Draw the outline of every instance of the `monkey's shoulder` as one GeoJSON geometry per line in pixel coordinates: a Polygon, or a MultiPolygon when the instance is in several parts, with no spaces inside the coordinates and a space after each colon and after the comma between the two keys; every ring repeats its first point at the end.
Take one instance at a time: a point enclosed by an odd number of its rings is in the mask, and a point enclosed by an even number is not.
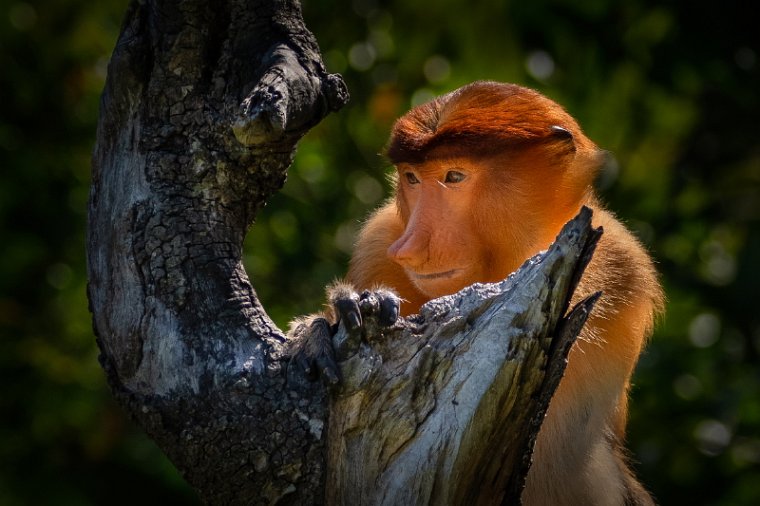
{"type": "Polygon", "coordinates": [[[653,260],[645,248],[632,232],[609,211],[600,208],[594,210],[593,226],[602,226],[604,231],[591,262],[587,268],[578,291],[580,297],[602,290],[604,306],[616,308],[634,305],[644,305],[650,307],[653,313],[659,312],[663,297],[661,288],[653,260]]]}

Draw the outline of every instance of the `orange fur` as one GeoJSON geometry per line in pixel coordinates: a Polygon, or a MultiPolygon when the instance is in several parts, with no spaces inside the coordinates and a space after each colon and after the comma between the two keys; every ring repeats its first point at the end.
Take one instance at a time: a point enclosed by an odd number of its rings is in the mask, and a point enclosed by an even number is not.
{"type": "Polygon", "coordinates": [[[359,236],[346,281],[360,290],[381,284],[395,289],[403,301],[401,315],[413,314],[429,299],[454,292],[474,282],[499,281],[515,270],[523,261],[548,246],[564,224],[585,204],[594,210],[594,224],[606,230],[574,296],[576,300],[599,290],[604,293],[571,353],[567,370],[550,407],[538,439],[523,501],[527,505],[594,504],[651,504],[651,499],[627,468],[620,442],[624,439],[629,381],[636,362],[663,299],[651,259],[631,233],[597,202],[591,185],[600,161],[601,152],[583,133],[575,120],[554,102],[532,90],[509,84],[476,82],[411,110],[395,123],[386,153],[397,168],[397,195],[369,217],[359,236]]]}

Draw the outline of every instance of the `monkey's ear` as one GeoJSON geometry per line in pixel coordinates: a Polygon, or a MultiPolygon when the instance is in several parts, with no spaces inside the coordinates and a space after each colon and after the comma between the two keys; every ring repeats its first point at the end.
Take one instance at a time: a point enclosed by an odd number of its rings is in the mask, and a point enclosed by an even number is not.
{"type": "Polygon", "coordinates": [[[573,134],[567,129],[558,125],[554,125],[550,127],[550,138],[555,141],[559,141],[555,145],[562,151],[566,153],[575,153],[576,147],[573,134]]]}
{"type": "Polygon", "coordinates": [[[573,135],[570,131],[563,127],[558,125],[554,125],[550,127],[552,136],[557,139],[568,141],[573,141],[573,135]]]}

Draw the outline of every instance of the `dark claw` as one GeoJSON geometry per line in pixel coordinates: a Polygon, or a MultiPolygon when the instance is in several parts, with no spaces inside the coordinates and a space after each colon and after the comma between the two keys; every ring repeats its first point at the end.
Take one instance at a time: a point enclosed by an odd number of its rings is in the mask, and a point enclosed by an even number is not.
{"type": "Polygon", "coordinates": [[[298,353],[292,359],[297,367],[304,372],[304,374],[309,380],[313,381],[317,378],[314,372],[310,366],[310,360],[302,353],[298,353]]]}
{"type": "Polygon", "coordinates": [[[381,326],[387,327],[392,325],[399,319],[400,299],[395,294],[388,292],[378,292],[378,296],[380,297],[380,303],[379,322],[381,326]]]}
{"type": "Polygon", "coordinates": [[[339,315],[341,321],[343,322],[346,329],[349,333],[352,333],[361,327],[362,323],[361,315],[358,303],[353,299],[338,299],[335,303],[335,307],[339,315]]]}
{"type": "Polygon", "coordinates": [[[339,383],[340,379],[338,374],[339,368],[332,357],[317,360],[317,364],[320,371],[320,376],[325,384],[329,386],[333,386],[339,383]]]}

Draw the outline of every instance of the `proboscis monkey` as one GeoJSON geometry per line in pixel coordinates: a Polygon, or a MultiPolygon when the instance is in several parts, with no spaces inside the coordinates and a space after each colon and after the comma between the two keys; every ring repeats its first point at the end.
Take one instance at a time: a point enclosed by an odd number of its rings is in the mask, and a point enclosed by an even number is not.
{"type": "MultiPolygon", "coordinates": [[[[380,286],[387,287],[401,298],[400,315],[414,314],[427,300],[453,293],[475,282],[498,282],[517,269],[525,260],[549,246],[560,230],[585,205],[594,210],[594,224],[605,231],[574,295],[576,301],[600,290],[603,294],[570,354],[568,367],[552,400],[539,434],[523,497],[524,504],[539,506],[576,505],[629,505],[652,504],[652,499],[629,470],[622,444],[627,414],[627,394],[633,369],[662,303],[661,289],[651,259],[634,236],[597,201],[592,184],[604,154],[584,134],[575,120],[559,105],[535,91],[512,84],[475,82],[412,109],[394,124],[386,152],[397,172],[395,197],[372,214],[360,232],[345,282],[332,289],[331,299],[348,328],[360,325],[356,292],[380,286]]],[[[398,317],[398,298],[381,290],[381,319],[390,324],[398,317]]],[[[315,365],[334,380],[335,376],[319,359],[315,365]]],[[[312,321],[300,321],[296,328],[305,329],[312,321]]]]}

